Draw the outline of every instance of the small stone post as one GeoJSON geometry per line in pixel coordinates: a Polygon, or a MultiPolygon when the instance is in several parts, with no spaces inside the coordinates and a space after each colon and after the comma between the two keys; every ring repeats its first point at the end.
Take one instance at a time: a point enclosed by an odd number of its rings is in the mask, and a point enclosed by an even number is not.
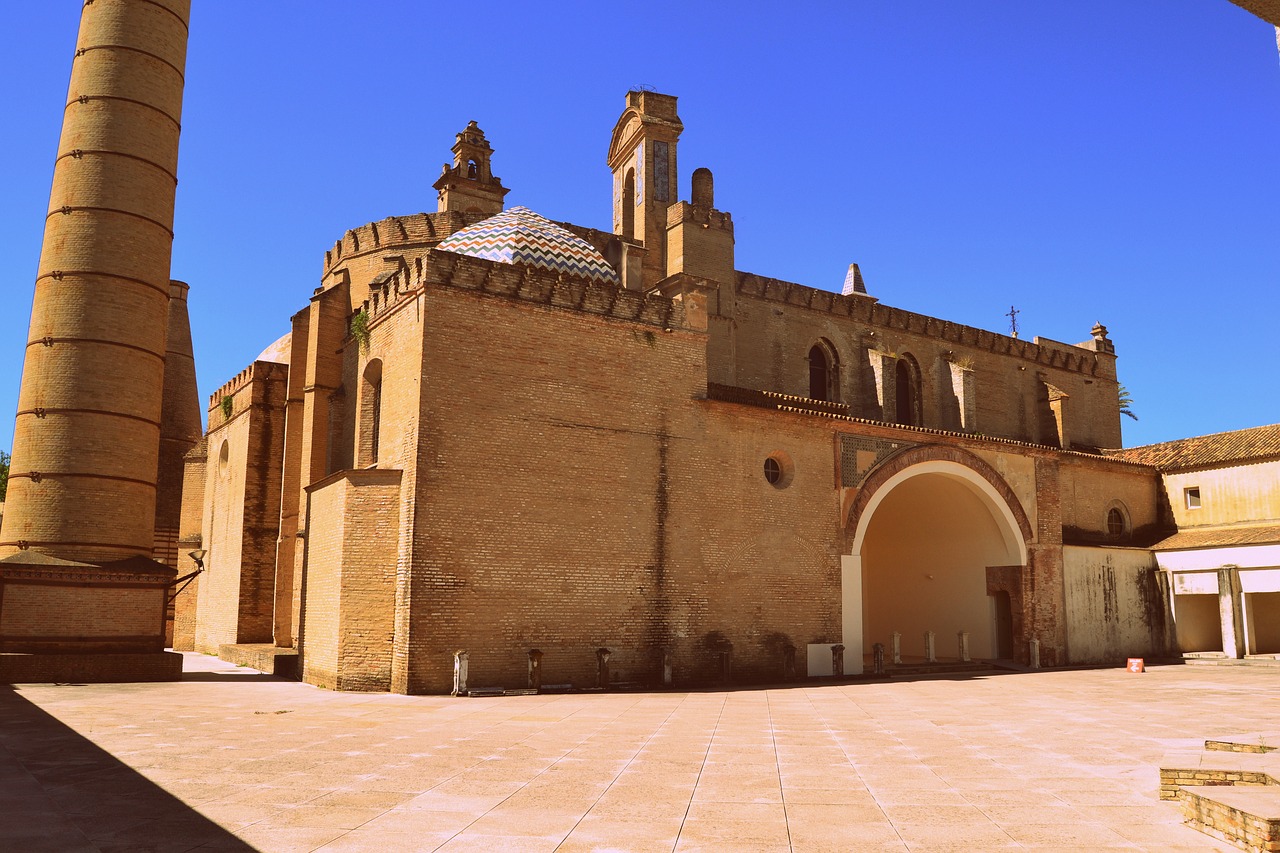
{"type": "Polygon", "coordinates": [[[609,660],[612,653],[610,649],[601,647],[596,650],[597,666],[596,686],[599,688],[608,688],[610,681],[609,660]]]}
{"type": "Polygon", "coordinates": [[[885,648],[883,643],[875,643],[873,646],[873,671],[876,676],[883,676],[885,673],[885,648]]]}
{"type": "Polygon", "coordinates": [[[1035,638],[1029,639],[1029,667],[1032,669],[1040,669],[1040,658],[1039,641],[1035,638]]]}
{"type": "Polygon", "coordinates": [[[926,663],[937,663],[934,631],[926,631],[924,635],[925,647],[925,659],[926,663]]]}
{"type": "Polygon", "coordinates": [[[833,677],[841,677],[844,673],[844,656],[845,646],[842,644],[834,644],[831,648],[832,658],[833,677]]]}
{"type": "Polygon", "coordinates": [[[540,690],[542,682],[542,661],[543,653],[537,649],[533,649],[528,652],[528,680],[530,689],[540,690]]]}
{"type": "Polygon", "coordinates": [[[662,661],[662,683],[665,685],[671,685],[673,682],[673,656],[671,650],[664,650],[662,661]]]}
{"type": "Polygon", "coordinates": [[[901,633],[896,631],[892,635],[891,641],[892,663],[899,666],[902,663],[901,650],[901,633]]]}
{"type": "Polygon", "coordinates": [[[965,662],[971,662],[969,640],[969,632],[965,631],[960,631],[957,635],[960,661],[965,662]]]}
{"type": "Polygon", "coordinates": [[[732,678],[732,650],[730,646],[717,652],[719,660],[721,681],[726,684],[731,682],[732,678]]]}
{"type": "Polygon", "coordinates": [[[796,650],[794,646],[788,645],[783,649],[783,681],[788,682],[795,680],[795,666],[796,650]]]}
{"type": "Polygon", "coordinates": [[[452,696],[463,696],[467,695],[468,664],[468,653],[464,650],[459,650],[454,652],[454,667],[452,696]]]}

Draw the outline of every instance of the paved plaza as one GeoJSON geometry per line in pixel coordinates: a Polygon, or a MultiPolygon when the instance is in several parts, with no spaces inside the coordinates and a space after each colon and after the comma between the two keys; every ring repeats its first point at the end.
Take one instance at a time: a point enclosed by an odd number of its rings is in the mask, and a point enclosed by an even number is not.
{"type": "Polygon", "coordinates": [[[1165,751],[1198,747],[1206,738],[1280,729],[1280,668],[1158,666],[1141,675],[1113,669],[711,691],[466,698],[332,693],[188,653],[182,683],[0,686],[0,851],[136,850],[625,851],[759,850],[832,851],[1037,849],[1234,850],[1182,825],[1178,805],[1157,800],[1158,765],[1165,751]]]}

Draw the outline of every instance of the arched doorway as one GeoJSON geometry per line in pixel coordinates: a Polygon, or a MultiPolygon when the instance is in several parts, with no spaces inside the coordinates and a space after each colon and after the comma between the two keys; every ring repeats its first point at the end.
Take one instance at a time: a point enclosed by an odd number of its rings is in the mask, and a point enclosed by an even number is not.
{"type": "Polygon", "coordinates": [[[876,642],[889,649],[893,632],[901,633],[904,660],[925,657],[925,631],[933,631],[939,660],[959,658],[958,632],[967,632],[971,658],[1007,657],[1017,639],[1014,628],[1020,604],[992,587],[992,576],[1026,564],[1030,526],[1016,497],[996,472],[976,456],[954,448],[923,446],[900,452],[872,470],[861,485],[847,517],[852,547],[842,566],[844,642],[848,654],[859,645],[868,653],[876,642]]]}

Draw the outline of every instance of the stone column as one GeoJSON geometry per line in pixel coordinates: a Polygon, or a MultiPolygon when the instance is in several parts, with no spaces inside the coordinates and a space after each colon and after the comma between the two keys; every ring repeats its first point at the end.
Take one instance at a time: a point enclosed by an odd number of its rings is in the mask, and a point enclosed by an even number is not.
{"type": "Polygon", "coordinates": [[[609,661],[612,654],[610,649],[601,647],[596,650],[597,664],[597,669],[596,686],[599,688],[608,688],[610,683],[609,661]]]}
{"type": "Polygon", "coordinates": [[[1218,589],[1223,651],[1227,658],[1244,658],[1245,648],[1242,615],[1240,605],[1241,589],[1238,566],[1223,566],[1218,571],[1218,589]]]}
{"type": "Polygon", "coordinates": [[[540,690],[542,683],[542,663],[543,653],[537,649],[533,649],[528,652],[528,686],[535,690],[540,690]]]}
{"type": "Polygon", "coordinates": [[[453,686],[451,696],[464,696],[468,694],[467,680],[468,682],[469,656],[465,650],[459,650],[454,652],[454,669],[453,686]]]}
{"type": "Polygon", "coordinates": [[[37,277],[16,422],[7,506],[0,538],[0,557],[27,550],[67,560],[102,563],[152,553],[170,291],[170,273],[178,150],[190,0],[99,0],[84,4],[37,277]]]}

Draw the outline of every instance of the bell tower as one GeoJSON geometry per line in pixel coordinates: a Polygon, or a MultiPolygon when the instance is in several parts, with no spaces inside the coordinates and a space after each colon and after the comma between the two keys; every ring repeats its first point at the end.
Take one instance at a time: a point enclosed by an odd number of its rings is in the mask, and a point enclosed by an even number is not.
{"type": "Polygon", "coordinates": [[[676,112],[677,97],[648,91],[629,91],[627,95],[627,106],[614,128],[608,154],[608,163],[613,175],[613,231],[622,237],[642,242],[645,248],[643,275],[645,288],[651,287],[666,276],[667,209],[676,199],[677,175],[677,145],[683,126],[676,112]]]}
{"type": "Polygon", "coordinates": [[[503,210],[503,200],[509,190],[503,187],[500,180],[492,174],[490,162],[493,151],[483,132],[473,119],[457,137],[452,149],[454,160],[452,167],[445,163],[440,177],[433,186],[439,193],[438,212],[452,210],[481,213],[487,216],[499,213],[503,210]]]}

